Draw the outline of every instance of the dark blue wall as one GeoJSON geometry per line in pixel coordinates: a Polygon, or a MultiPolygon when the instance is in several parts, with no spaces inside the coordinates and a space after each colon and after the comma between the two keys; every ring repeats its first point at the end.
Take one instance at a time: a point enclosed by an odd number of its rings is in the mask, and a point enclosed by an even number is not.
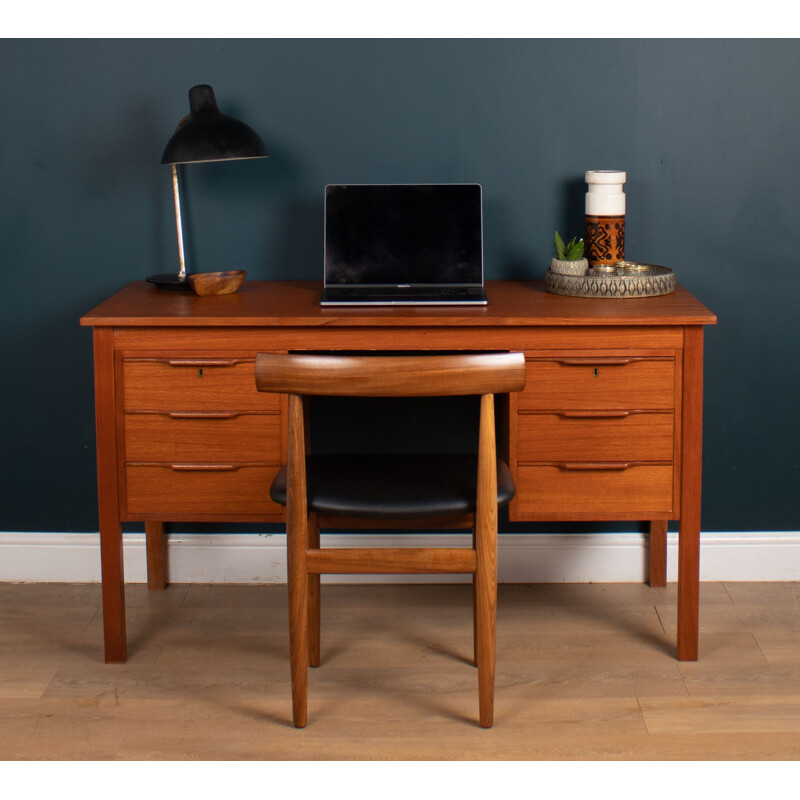
{"type": "Polygon", "coordinates": [[[212,83],[223,111],[242,118],[262,134],[272,154],[269,160],[192,167],[186,170],[187,252],[191,272],[243,267],[253,279],[320,277],[323,186],[329,182],[479,182],[484,186],[487,277],[541,278],[550,260],[553,229],[581,235],[585,169],[622,169],[628,172],[627,256],[674,267],[681,282],[719,315],[720,325],[707,331],[704,530],[796,530],[800,528],[797,318],[800,306],[798,267],[800,86],[800,44],[796,41],[234,40],[4,40],[0,49],[0,268],[2,272],[2,498],[0,530],[96,531],[91,336],[77,318],[126,283],[177,268],[169,169],[160,165],[161,152],[177,122],[188,111],[187,90],[196,83],[212,83]]]}

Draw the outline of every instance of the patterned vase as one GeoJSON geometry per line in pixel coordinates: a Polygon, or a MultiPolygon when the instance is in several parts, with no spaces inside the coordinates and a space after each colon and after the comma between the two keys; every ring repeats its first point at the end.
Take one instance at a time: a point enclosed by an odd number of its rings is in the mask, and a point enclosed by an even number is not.
{"type": "Polygon", "coordinates": [[[587,258],[590,266],[612,265],[624,259],[624,248],[625,216],[592,216],[586,215],[586,241],[587,258]]]}
{"type": "Polygon", "coordinates": [[[627,178],[625,172],[609,170],[586,171],[585,177],[588,187],[585,206],[586,232],[585,242],[587,259],[592,268],[612,265],[624,259],[626,198],[622,188],[627,178]]]}

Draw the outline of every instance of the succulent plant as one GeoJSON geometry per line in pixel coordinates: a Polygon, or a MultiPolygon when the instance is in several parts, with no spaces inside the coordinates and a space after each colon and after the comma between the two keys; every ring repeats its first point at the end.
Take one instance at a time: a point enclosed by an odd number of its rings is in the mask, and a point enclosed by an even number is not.
{"type": "Polygon", "coordinates": [[[560,260],[575,261],[582,259],[584,252],[584,244],[583,239],[578,240],[574,236],[566,245],[557,231],[555,233],[555,246],[556,258],[560,260]]]}

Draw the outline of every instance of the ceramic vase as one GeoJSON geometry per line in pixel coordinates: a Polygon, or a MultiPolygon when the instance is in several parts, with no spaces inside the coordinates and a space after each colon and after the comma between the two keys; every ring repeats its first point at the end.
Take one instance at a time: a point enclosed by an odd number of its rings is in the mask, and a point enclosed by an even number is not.
{"type": "Polygon", "coordinates": [[[586,254],[590,268],[609,266],[624,260],[625,221],[626,201],[623,186],[626,180],[626,172],[606,170],[595,170],[584,173],[588,188],[585,198],[586,254]]]}

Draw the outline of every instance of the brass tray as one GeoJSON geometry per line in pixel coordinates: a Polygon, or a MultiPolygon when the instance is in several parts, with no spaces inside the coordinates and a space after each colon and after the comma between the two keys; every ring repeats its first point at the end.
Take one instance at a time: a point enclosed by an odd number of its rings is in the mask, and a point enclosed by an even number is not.
{"type": "Polygon", "coordinates": [[[606,271],[601,272],[590,269],[586,275],[569,275],[553,273],[548,269],[545,275],[545,288],[552,293],[577,297],[596,298],[615,298],[619,299],[648,297],[667,294],[675,291],[676,281],[673,270],[661,266],[628,262],[622,262],[612,272],[606,271]]]}

